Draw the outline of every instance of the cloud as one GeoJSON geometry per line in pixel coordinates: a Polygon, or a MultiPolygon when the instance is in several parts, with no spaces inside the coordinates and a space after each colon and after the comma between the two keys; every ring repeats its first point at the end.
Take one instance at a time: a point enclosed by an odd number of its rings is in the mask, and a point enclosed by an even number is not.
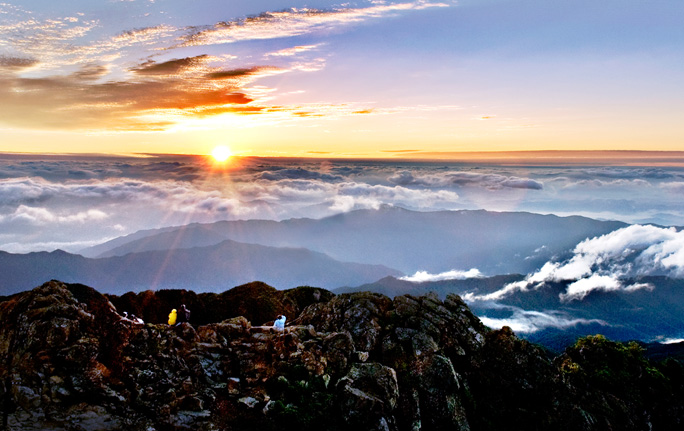
{"type": "Polygon", "coordinates": [[[572,318],[565,313],[558,311],[547,311],[545,312],[524,310],[516,307],[504,307],[511,310],[511,316],[503,318],[493,318],[485,316],[479,316],[480,320],[488,327],[498,329],[504,326],[509,326],[514,331],[518,333],[533,333],[548,328],[552,328],[565,329],[579,325],[595,324],[608,325],[604,321],[593,319],[572,318]]]}
{"type": "MultiPolygon", "coordinates": [[[[587,174],[593,177],[603,177],[619,179],[663,179],[672,178],[673,174],[662,169],[656,168],[634,168],[612,167],[604,167],[600,168],[583,170],[587,174]]],[[[648,153],[643,153],[644,158],[650,156],[648,153]]]]}
{"type": "Polygon", "coordinates": [[[196,70],[205,67],[210,58],[208,55],[201,55],[199,56],[175,59],[159,63],[152,60],[146,62],[130,69],[133,72],[139,75],[150,75],[154,76],[169,75],[182,75],[196,70]]]}
{"type": "Polygon", "coordinates": [[[508,284],[498,291],[480,296],[470,294],[465,296],[470,300],[498,300],[515,292],[543,288],[545,282],[569,282],[565,292],[560,294],[560,299],[565,302],[584,299],[589,294],[596,291],[613,291],[632,292],[644,289],[653,289],[649,283],[632,283],[628,281],[636,277],[650,275],[666,275],[679,278],[684,277],[684,231],[647,225],[632,225],[601,236],[582,241],[574,248],[572,257],[561,262],[548,262],[538,271],[529,275],[522,281],[508,284]]]}
{"type": "Polygon", "coordinates": [[[672,182],[662,183],[661,182],[660,187],[671,192],[678,194],[684,194],[684,182],[678,181],[676,182],[672,182]]]}
{"type": "Polygon", "coordinates": [[[220,22],[212,26],[200,27],[180,39],[179,46],[201,46],[233,43],[246,40],[278,39],[331,30],[338,27],[357,23],[402,11],[413,10],[419,10],[432,7],[449,7],[444,3],[436,3],[425,1],[413,1],[415,2],[376,5],[365,8],[351,8],[335,10],[303,9],[292,9],[276,12],[268,12],[238,20],[220,22]]]}
{"type": "Polygon", "coordinates": [[[484,276],[478,269],[474,268],[466,271],[457,270],[453,270],[436,274],[431,274],[426,271],[417,271],[414,275],[401,277],[399,279],[401,280],[419,283],[426,282],[448,280],[459,280],[471,278],[480,278],[484,276]]]}
{"type": "Polygon", "coordinates": [[[459,198],[458,194],[445,190],[416,190],[398,186],[390,187],[382,185],[370,185],[365,183],[349,182],[339,183],[336,188],[338,193],[346,196],[353,197],[357,206],[362,208],[369,207],[375,208],[384,203],[420,208],[430,208],[439,203],[455,203],[459,198]]]}
{"type": "Polygon", "coordinates": [[[618,291],[622,289],[620,281],[611,275],[606,275],[592,274],[588,277],[579,279],[579,280],[568,285],[566,292],[560,295],[561,301],[567,301],[575,299],[582,299],[593,291],[603,291],[607,292],[614,291],[618,291]]]}
{"type": "MultiPolygon", "coordinates": [[[[312,174],[312,178],[300,179],[283,179],[271,178],[267,180],[262,179],[240,185],[237,191],[246,199],[257,200],[284,205],[323,204],[327,206],[328,211],[325,215],[333,213],[367,208],[376,209],[384,204],[405,206],[411,208],[431,208],[439,204],[448,206],[458,201],[458,195],[454,192],[442,190],[416,190],[398,186],[373,185],[364,182],[348,181],[340,181],[336,178],[334,182],[323,181],[312,174]]],[[[310,174],[296,173],[303,175],[310,174]]]]}
{"type": "Polygon", "coordinates": [[[207,169],[201,162],[194,161],[189,158],[168,156],[163,161],[156,158],[126,158],[110,156],[96,156],[84,158],[65,156],[56,156],[48,157],[25,155],[4,155],[0,160],[0,178],[5,178],[4,187],[9,187],[13,184],[22,182],[33,176],[30,180],[35,182],[39,178],[56,182],[93,179],[122,178],[120,177],[152,180],[157,179],[173,179],[183,181],[192,181],[200,178],[207,169]]]}
{"type": "MultiPolygon", "coordinates": [[[[203,190],[188,182],[165,180],[148,181],[125,179],[61,183],[55,183],[40,179],[28,178],[24,179],[0,180],[0,200],[4,207],[17,207],[16,212],[12,215],[4,215],[6,221],[21,218],[45,221],[74,221],[85,217],[94,218],[103,212],[96,209],[89,210],[76,216],[58,217],[51,214],[47,209],[29,207],[31,203],[52,201],[53,205],[58,205],[60,201],[72,205],[103,205],[135,203],[148,203],[154,206],[155,204],[173,211],[197,213],[202,212],[224,212],[228,209],[239,215],[243,211],[237,199],[224,197],[217,190],[203,190]]],[[[250,210],[245,210],[244,215],[250,214],[250,210]]]]}
{"type": "Polygon", "coordinates": [[[313,179],[327,181],[338,181],[342,180],[342,177],[304,169],[300,168],[294,169],[282,169],[275,171],[265,171],[260,174],[259,178],[271,181],[277,181],[287,179],[304,179],[311,180],[313,179]]]}
{"type": "Polygon", "coordinates": [[[472,185],[482,186],[489,189],[513,188],[520,189],[526,189],[539,190],[543,189],[543,184],[538,181],[530,179],[517,177],[510,177],[494,174],[459,173],[451,173],[444,176],[449,183],[463,186],[472,185]]]}
{"type": "Polygon", "coordinates": [[[563,188],[579,188],[583,189],[592,188],[619,188],[623,189],[629,187],[633,188],[638,187],[651,187],[651,185],[648,181],[641,179],[619,179],[608,181],[597,179],[589,179],[583,180],[569,182],[563,188]]]}
{"type": "Polygon", "coordinates": [[[400,171],[387,179],[392,183],[397,184],[403,186],[411,185],[415,184],[426,185],[424,182],[417,180],[415,176],[411,172],[407,171],[400,171]]]}
{"type": "Polygon", "coordinates": [[[22,57],[18,57],[0,56],[0,69],[4,68],[9,69],[18,70],[28,68],[36,65],[39,62],[35,59],[22,57]]]}
{"type": "Polygon", "coordinates": [[[4,122],[12,125],[64,129],[154,130],[163,129],[184,118],[227,113],[258,112],[265,108],[249,104],[255,100],[247,95],[245,87],[256,79],[274,73],[274,69],[270,67],[234,70],[223,70],[209,65],[209,56],[200,56],[172,60],[161,63],[149,61],[130,69],[137,78],[117,81],[98,81],[106,72],[106,68],[88,65],[69,75],[38,78],[27,78],[12,76],[0,79],[0,115],[4,122]]]}
{"type": "Polygon", "coordinates": [[[385,183],[387,167],[383,164],[311,161],[299,160],[294,162],[259,158],[236,159],[234,168],[229,175],[217,175],[203,158],[186,156],[104,157],[9,155],[0,158],[0,230],[10,234],[0,241],[0,250],[15,244],[39,244],[91,241],[97,236],[103,240],[140,230],[172,225],[258,217],[278,220],[296,217],[323,217],[357,209],[377,209],[385,204],[424,210],[453,208],[460,204],[458,194],[450,190],[411,188],[385,183]],[[81,223],[81,229],[66,229],[65,225],[74,226],[81,223]],[[39,236],[35,232],[38,225],[42,226],[39,236]],[[106,213],[106,219],[97,217],[106,213]]]}
{"type": "Polygon", "coordinates": [[[51,184],[45,181],[38,179],[21,178],[15,179],[0,180],[0,206],[11,206],[26,203],[31,204],[43,201],[53,194],[51,184]]]}
{"type": "Polygon", "coordinates": [[[311,104],[304,106],[277,106],[270,103],[271,95],[261,87],[253,85],[256,80],[272,75],[297,71],[314,72],[325,67],[325,58],[303,59],[299,56],[323,46],[323,42],[294,46],[266,54],[265,58],[279,59],[279,66],[251,64],[247,67],[227,67],[236,57],[229,54],[208,55],[218,44],[308,35],[402,12],[449,5],[422,1],[333,10],[293,9],[279,12],[265,12],[261,15],[199,27],[149,26],[121,31],[108,35],[103,23],[96,20],[86,20],[79,16],[37,19],[32,13],[6,5],[16,17],[10,24],[0,25],[0,39],[11,53],[0,57],[0,122],[13,127],[61,130],[162,131],[191,119],[199,119],[224,114],[264,114],[280,120],[307,117],[332,117],[374,112],[365,106],[311,104]],[[189,46],[200,55],[168,58],[173,51],[189,52],[189,46]]]}
{"type": "Polygon", "coordinates": [[[82,224],[88,221],[100,221],[109,217],[106,213],[97,209],[91,209],[75,213],[68,214],[56,214],[45,208],[41,207],[31,207],[24,205],[20,205],[13,214],[5,215],[0,215],[0,224],[25,223],[33,225],[62,224],[78,223],[82,224]]]}
{"type": "Polygon", "coordinates": [[[409,171],[401,171],[388,178],[390,182],[406,186],[409,185],[419,185],[435,187],[442,187],[450,185],[465,186],[474,186],[481,187],[492,190],[497,190],[509,188],[520,189],[543,190],[543,184],[536,180],[525,178],[495,174],[490,173],[486,174],[463,172],[449,172],[437,174],[421,175],[416,175],[409,171]]]}
{"type": "Polygon", "coordinates": [[[266,57],[272,56],[279,57],[286,57],[293,56],[297,54],[310,51],[315,49],[321,46],[323,44],[315,44],[311,45],[307,45],[297,46],[280,50],[275,52],[265,54],[266,57]]]}
{"type": "Polygon", "coordinates": [[[33,58],[41,58],[41,62],[48,65],[62,56],[62,61],[67,58],[73,61],[79,58],[79,49],[72,43],[89,33],[98,26],[97,20],[83,20],[77,17],[64,17],[39,20],[33,17],[27,12],[22,11],[17,14],[18,19],[0,26],[0,34],[7,45],[33,58]]]}
{"type": "MultiPolygon", "coordinates": [[[[0,243],[38,242],[38,238],[30,235],[26,219],[20,227],[18,218],[7,224],[20,206],[45,209],[56,217],[87,213],[92,208],[109,215],[103,220],[86,219],[80,231],[69,231],[74,240],[89,241],[95,236],[106,238],[139,230],[178,224],[256,217],[276,220],[297,217],[319,218],[357,209],[372,209],[387,205],[427,211],[464,209],[515,210],[570,215],[579,210],[609,205],[614,211],[620,204],[597,196],[589,200],[578,190],[568,192],[549,183],[549,179],[571,173],[572,169],[483,167],[476,171],[479,181],[466,186],[456,186],[447,179],[465,166],[446,163],[413,163],[364,160],[357,162],[348,160],[236,158],[229,172],[218,173],[210,168],[211,163],[202,157],[147,154],[143,157],[47,156],[20,154],[0,154],[0,214],[6,222],[0,230],[15,236],[0,243]],[[499,194],[490,189],[500,178],[533,180],[544,184],[544,189],[529,193],[515,193],[515,189],[501,187],[499,194]]],[[[552,259],[517,285],[510,285],[490,296],[490,300],[521,290],[542,288],[544,282],[557,280],[569,284],[596,275],[616,278],[624,291],[649,288],[625,280],[632,276],[655,274],[684,276],[684,258],[679,254],[678,232],[651,226],[643,226],[615,233],[621,240],[611,251],[606,244],[619,240],[606,235],[568,252],[568,257],[552,259]]],[[[674,220],[681,220],[681,204],[669,195],[675,187],[654,187],[645,194],[636,194],[619,207],[634,217],[665,213],[674,220]]],[[[582,292],[594,292],[599,286],[586,289],[590,281],[581,281],[563,300],[579,299],[582,292]]],[[[40,235],[58,235],[57,218],[52,219],[40,235]]],[[[68,242],[68,238],[40,238],[41,243],[68,242]]],[[[603,280],[604,290],[616,285],[605,278],[592,278],[591,283],[603,280]]],[[[547,253],[539,249],[537,257],[535,264],[547,253]]],[[[625,185],[624,194],[632,193],[629,186],[625,185]]],[[[441,267],[437,273],[451,269],[441,267]]]]}

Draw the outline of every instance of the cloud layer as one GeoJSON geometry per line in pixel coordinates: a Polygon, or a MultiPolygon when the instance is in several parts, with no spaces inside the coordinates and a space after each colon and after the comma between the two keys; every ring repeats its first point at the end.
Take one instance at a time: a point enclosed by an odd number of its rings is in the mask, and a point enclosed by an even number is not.
{"type": "MultiPolygon", "coordinates": [[[[595,216],[591,206],[601,207],[601,218],[664,223],[684,219],[684,205],[678,184],[684,184],[684,176],[679,169],[536,167],[485,166],[443,162],[371,161],[303,159],[236,158],[224,168],[218,168],[204,157],[190,156],[150,155],[143,157],[37,156],[0,154],[0,249],[15,251],[32,251],[53,243],[74,251],[76,247],[63,246],[69,242],[102,241],[138,230],[196,222],[255,218],[280,220],[296,217],[318,218],[352,210],[394,205],[416,210],[486,209],[492,211],[516,211],[595,216]],[[607,178],[614,183],[604,195],[604,187],[596,187],[596,182],[607,178]]],[[[531,288],[542,281],[579,275],[568,299],[578,297],[599,283],[605,288],[628,288],[606,278],[619,271],[626,274],[653,273],[682,274],[682,258],[676,248],[680,237],[677,232],[651,226],[641,226],[583,243],[566,259],[553,260],[530,277],[523,288],[531,288]],[[640,252],[622,256],[625,248],[640,252]],[[653,269],[648,262],[658,262],[653,269]]],[[[411,276],[427,280],[461,275],[448,272],[454,267],[440,269],[447,274],[420,274],[411,276]]],[[[541,248],[530,260],[548,259],[541,248]]]]}
{"type": "Polygon", "coordinates": [[[653,289],[651,285],[644,283],[634,283],[630,281],[635,277],[649,275],[666,275],[678,278],[684,277],[684,231],[647,225],[632,225],[599,237],[588,239],[578,244],[572,252],[572,257],[559,262],[548,262],[538,271],[529,275],[522,281],[509,284],[500,290],[484,296],[468,295],[467,300],[498,300],[518,291],[543,289],[546,282],[569,282],[566,291],[560,295],[561,301],[567,302],[581,300],[594,291],[614,291],[631,292],[642,289],[653,289]]]}
{"type": "Polygon", "coordinates": [[[411,171],[401,171],[389,178],[391,182],[402,185],[421,185],[442,187],[451,185],[484,187],[493,190],[508,188],[539,190],[543,189],[543,183],[532,179],[513,176],[507,176],[496,174],[491,174],[467,172],[453,172],[415,176],[411,171]]]}

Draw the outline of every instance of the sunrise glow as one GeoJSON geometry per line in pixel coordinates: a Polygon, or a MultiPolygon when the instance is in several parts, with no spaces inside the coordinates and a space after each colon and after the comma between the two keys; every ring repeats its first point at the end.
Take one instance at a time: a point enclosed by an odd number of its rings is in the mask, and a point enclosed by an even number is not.
{"type": "Polygon", "coordinates": [[[218,146],[213,149],[211,154],[215,161],[220,162],[224,162],[228,160],[232,155],[230,148],[224,145],[220,145],[222,146],[218,146]]]}
{"type": "Polygon", "coordinates": [[[344,2],[320,1],[313,5],[297,0],[268,0],[261,2],[224,2],[219,6],[173,0],[162,2],[93,2],[32,2],[29,8],[14,0],[0,4],[0,40],[5,42],[0,55],[0,152],[61,153],[108,153],[207,154],[207,144],[229,135],[233,154],[255,156],[335,158],[450,158],[452,153],[478,151],[607,150],[644,150],[675,151],[684,149],[682,66],[684,29],[676,18],[684,14],[684,2],[643,2],[560,0],[551,7],[545,3],[516,0],[407,0],[344,2]]]}

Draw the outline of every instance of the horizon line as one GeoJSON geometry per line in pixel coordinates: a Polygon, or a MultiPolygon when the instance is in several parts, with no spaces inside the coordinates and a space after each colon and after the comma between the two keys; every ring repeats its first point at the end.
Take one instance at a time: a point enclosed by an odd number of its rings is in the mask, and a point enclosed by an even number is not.
{"type": "MultiPolygon", "coordinates": [[[[245,155],[235,154],[230,158],[241,159],[321,160],[358,161],[405,161],[428,162],[456,162],[471,163],[486,162],[493,163],[533,165],[556,164],[561,160],[563,165],[606,163],[633,166],[641,165],[678,166],[684,167],[684,150],[526,150],[430,151],[401,149],[403,150],[378,150],[388,155],[373,156],[369,155],[354,156],[342,154],[336,155],[332,153],[303,155],[245,155]]],[[[127,153],[79,153],[64,152],[60,153],[0,151],[0,158],[15,158],[19,159],[41,157],[88,158],[92,157],[113,158],[147,158],[170,157],[211,158],[211,154],[137,152],[127,153]]]]}

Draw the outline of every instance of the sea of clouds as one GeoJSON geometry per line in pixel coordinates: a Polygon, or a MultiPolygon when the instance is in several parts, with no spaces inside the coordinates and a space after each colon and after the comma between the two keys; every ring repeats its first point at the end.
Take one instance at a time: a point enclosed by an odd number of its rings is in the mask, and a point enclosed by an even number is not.
{"type": "MultiPolygon", "coordinates": [[[[636,223],[655,223],[665,226],[678,225],[684,218],[684,172],[681,168],[573,167],[478,165],[465,163],[355,160],[236,158],[229,166],[217,167],[204,157],[155,155],[142,157],[0,155],[0,251],[25,252],[60,249],[72,252],[139,230],[219,220],[258,219],[320,218],[348,211],[393,205],[421,211],[439,210],[478,209],[578,215],[636,223]]],[[[555,264],[543,269],[557,276],[572,267],[555,264]]],[[[579,285],[579,291],[568,295],[578,295],[588,287],[579,285]]],[[[593,282],[590,275],[581,277],[585,283],[593,282]]],[[[539,273],[530,278],[531,282],[546,275],[539,273]]],[[[666,230],[660,237],[676,234],[666,230]]],[[[568,265],[579,265],[579,258],[568,265]]]]}

